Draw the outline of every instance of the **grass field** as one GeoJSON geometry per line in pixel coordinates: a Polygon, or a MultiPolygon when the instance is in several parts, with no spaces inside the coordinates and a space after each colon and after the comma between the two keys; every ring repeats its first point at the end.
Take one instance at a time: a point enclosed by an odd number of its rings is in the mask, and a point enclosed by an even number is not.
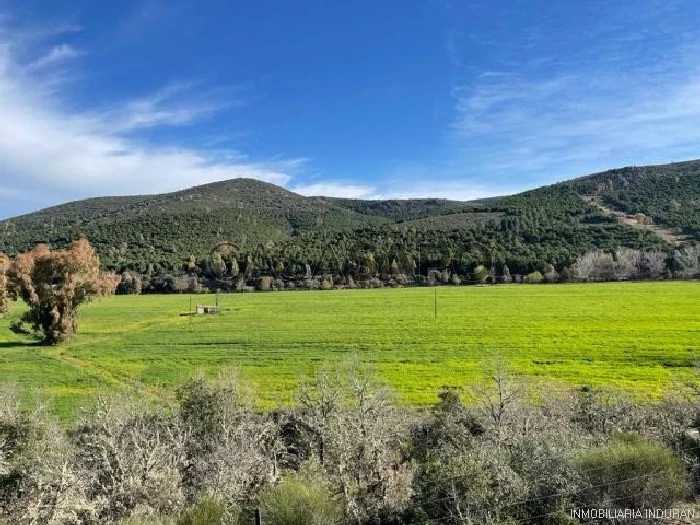
{"type": "MultiPolygon", "coordinates": [[[[0,324],[0,382],[18,382],[26,392],[48,393],[60,415],[70,418],[78,406],[88,402],[97,391],[128,387],[140,389],[147,395],[161,395],[158,386],[172,387],[201,369],[212,374],[224,367],[239,367],[242,377],[254,385],[263,406],[290,401],[300,379],[315,370],[353,357],[368,364],[410,404],[432,403],[441,385],[464,386],[483,379],[484,365],[497,355],[523,378],[561,385],[610,385],[644,396],[657,397],[677,380],[690,377],[700,353],[700,283],[667,282],[582,285],[551,285],[327,291],[221,295],[222,314],[188,317],[189,295],[111,297],[87,305],[81,310],[80,333],[70,343],[57,347],[43,347],[8,331],[6,326],[20,314],[19,304],[0,324]],[[437,297],[437,319],[434,315],[434,293],[437,297]]],[[[193,303],[213,304],[213,296],[192,296],[193,303]]]]}

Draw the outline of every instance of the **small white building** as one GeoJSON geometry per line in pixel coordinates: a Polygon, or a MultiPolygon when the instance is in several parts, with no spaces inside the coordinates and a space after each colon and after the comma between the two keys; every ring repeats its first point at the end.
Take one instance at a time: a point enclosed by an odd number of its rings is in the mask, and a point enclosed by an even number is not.
{"type": "Polygon", "coordinates": [[[196,305],[196,313],[199,314],[213,314],[221,312],[218,306],[196,305]]]}

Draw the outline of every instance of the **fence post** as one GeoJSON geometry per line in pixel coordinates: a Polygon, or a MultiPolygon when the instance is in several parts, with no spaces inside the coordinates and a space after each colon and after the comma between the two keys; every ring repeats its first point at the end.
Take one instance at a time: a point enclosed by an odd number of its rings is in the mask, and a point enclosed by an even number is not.
{"type": "Polygon", "coordinates": [[[255,508],[254,513],[254,521],[255,525],[262,525],[260,510],[259,508],[255,508]]]}

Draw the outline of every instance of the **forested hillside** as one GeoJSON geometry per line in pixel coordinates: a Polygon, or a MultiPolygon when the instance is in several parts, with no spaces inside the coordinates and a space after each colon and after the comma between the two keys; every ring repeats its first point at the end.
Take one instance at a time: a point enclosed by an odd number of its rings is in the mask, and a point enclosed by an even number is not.
{"type": "Polygon", "coordinates": [[[12,255],[42,242],[61,247],[76,237],[86,236],[97,249],[105,266],[118,272],[134,272],[155,281],[180,275],[223,276],[245,283],[264,276],[291,281],[323,275],[365,280],[390,275],[411,279],[434,270],[468,276],[480,264],[493,274],[507,271],[520,274],[556,268],[560,272],[582,254],[594,249],[611,250],[621,247],[672,251],[672,246],[650,231],[625,225],[593,204],[593,198],[622,213],[644,215],[644,219],[682,231],[691,242],[700,240],[700,160],[661,166],[617,169],[515,195],[468,203],[436,199],[372,201],[319,197],[304,197],[271,184],[245,179],[209,184],[170,194],[147,196],[95,198],[63,205],[0,222],[0,250],[12,255]],[[212,252],[223,242],[227,248],[212,252]]]}
{"type": "Polygon", "coordinates": [[[573,186],[578,193],[600,196],[603,201],[615,209],[633,215],[640,213],[647,215],[656,223],[679,229],[682,233],[696,239],[700,239],[700,160],[658,166],[640,167],[629,167],[608,171],[573,181],[573,186]]]}

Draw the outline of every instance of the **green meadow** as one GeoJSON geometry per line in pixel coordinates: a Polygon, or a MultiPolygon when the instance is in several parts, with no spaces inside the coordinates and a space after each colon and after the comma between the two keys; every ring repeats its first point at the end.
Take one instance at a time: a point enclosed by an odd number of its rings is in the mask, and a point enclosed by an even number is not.
{"type": "Polygon", "coordinates": [[[245,381],[253,388],[262,407],[291,402],[299,381],[316,370],[353,359],[369,366],[408,404],[431,404],[442,386],[467,387],[483,379],[487,365],[497,357],[526,382],[564,386],[609,386],[654,399],[693,375],[696,360],[700,359],[700,282],[579,284],[575,285],[528,285],[226,294],[219,296],[221,314],[189,316],[190,304],[214,304],[212,295],[172,295],[118,296],[99,300],[82,307],[78,335],[69,343],[55,347],[38,346],[31,337],[10,333],[7,326],[21,315],[21,305],[15,305],[11,314],[0,321],[0,383],[17,382],[25,394],[39,393],[48,398],[62,417],[69,418],[99,392],[129,388],[152,398],[172,394],[173,387],[201,370],[210,376],[225,368],[237,368],[245,381]]]}

